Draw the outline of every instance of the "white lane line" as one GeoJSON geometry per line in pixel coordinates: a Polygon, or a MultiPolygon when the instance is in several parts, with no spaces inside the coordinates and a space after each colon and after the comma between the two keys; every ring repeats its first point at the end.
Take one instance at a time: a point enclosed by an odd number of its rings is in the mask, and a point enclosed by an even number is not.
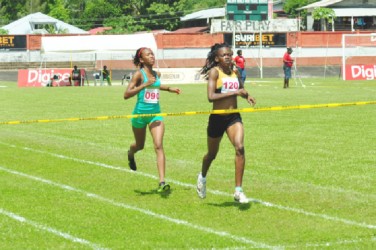
{"type": "MultiPolygon", "coordinates": [[[[306,211],[302,209],[279,205],[253,198],[253,202],[255,202],[264,205],[264,206],[276,208],[308,216],[321,218],[332,221],[339,222],[349,225],[370,229],[376,229],[376,225],[364,223],[365,222],[358,222],[350,220],[323,214],[306,211]]],[[[110,169],[115,170],[137,174],[148,178],[157,179],[157,177],[150,174],[144,173],[137,171],[135,172],[122,167],[118,167],[109,165],[108,164],[79,159],[63,155],[40,150],[34,149],[27,147],[19,147],[15,145],[0,142],[0,144],[15,148],[20,148],[24,150],[30,151],[43,154],[47,154],[51,156],[63,159],[102,167],[110,169]]],[[[178,185],[195,189],[196,187],[195,185],[181,182],[169,179],[165,179],[170,182],[178,185]]],[[[207,189],[207,192],[212,194],[224,196],[231,196],[233,195],[217,190],[213,190],[207,189]]]]}
{"type": "Polygon", "coordinates": [[[5,210],[1,208],[0,209],[0,214],[7,216],[12,219],[31,226],[40,230],[46,231],[53,234],[68,240],[75,243],[79,243],[83,245],[85,245],[93,249],[107,249],[102,247],[87,240],[73,236],[67,233],[65,233],[55,229],[27,219],[26,218],[21,216],[5,210]]]}
{"type": "Polygon", "coordinates": [[[27,174],[13,170],[0,166],[0,170],[12,174],[23,177],[49,185],[60,188],[66,190],[79,193],[103,202],[108,203],[111,205],[131,210],[138,212],[173,223],[186,226],[191,228],[223,237],[246,244],[249,244],[259,248],[276,249],[276,247],[254,241],[250,239],[244,237],[233,235],[227,232],[223,231],[218,231],[211,228],[193,224],[187,221],[173,218],[165,215],[156,213],[150,210],[144,209],[137,207],[114,201],[114,200],[103,197],[96,194],[87,192],[83,190],[75,188],[71,186],[54,182],[49,180],[27,174]]]}
{"type": "MultiPolygon", "coordinates": [[[[313,249],[322,248],[326,248],[336,246],[342,245],[340,246],[346,245],[357,244],[361,243],[376,242],[376,237],[372,236],[370,238],[362,239],[353,239],[355,240],[349,239],[344,239],[332,242],[316,243],[306,243],[304,246],[307,248],[315,248],[313,249]]],[[[285,245],[287,246],[283,246],[287,249],[297,248],[301,250],[302,246],[292,245],[285,245]]],[[[358,249],[358,247],[355,247],[353,248],[358,249]]]]}

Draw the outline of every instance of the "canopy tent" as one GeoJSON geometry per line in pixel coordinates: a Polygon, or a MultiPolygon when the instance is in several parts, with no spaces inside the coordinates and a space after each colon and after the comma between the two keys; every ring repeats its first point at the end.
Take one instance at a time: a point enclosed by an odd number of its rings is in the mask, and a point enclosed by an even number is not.
{"type": "Polygon", "coordinates": [[[141,47],[146,47],[151,48],[155,53],[157,49],[157,45],[153,33],[142,33],[144,34],[120,35],[116,35],[70,36],[54,36],[48,37],[46,36],[42,37],[41,46],[41,53],[76,53],[99,52],[112,52],[135,51],[141,47]]]}

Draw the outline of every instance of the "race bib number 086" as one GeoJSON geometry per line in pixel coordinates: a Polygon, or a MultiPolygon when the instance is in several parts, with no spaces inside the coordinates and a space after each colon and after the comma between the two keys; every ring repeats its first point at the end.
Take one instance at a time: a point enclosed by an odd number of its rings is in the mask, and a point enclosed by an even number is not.
{"type": "Polygon", "coordinates": [[[159,99],[159,89],[145,89],[144,98],[144,102],[147,103],[158,103],[159,99]]]}

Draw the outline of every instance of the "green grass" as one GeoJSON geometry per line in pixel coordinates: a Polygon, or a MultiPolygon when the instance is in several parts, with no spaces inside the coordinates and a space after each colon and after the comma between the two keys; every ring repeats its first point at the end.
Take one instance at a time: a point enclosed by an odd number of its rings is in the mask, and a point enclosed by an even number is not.
{"type": "MultiPolygon", "coordinates": [[[[234,150],[227,138],[223,139],[219,153],[208,174],[208,192],[206,200],[200,200],[195,192],[196,179],[206,147],[206,129],[208,115],[180,116],[169,116],[165,118],[166,127],[164,143],[167,160],[167,179],[172,188],[170,195],[156,194],[158,178],[151,136],[147,134],[145,149],[136,155],[138,172],[128,171],[126,153],[133,138],[130,121],[126,119],[0,125],[0,249],[89,249],[93,248],[124,249],[249,249],[270,248],[293,249],[376,249],[376,104],[355,106],[242,113],[245,130],[246,168],[244,179],[244,191],[254,200],[248,205],[240,205],[233,202],[234,176],[234,150]]],[[[123,101],[124,86],[103,87],[21,88],[10,82],[0,82],[0,122],[23,120],[60,119],[75,117],[122,116],[131,114],[136,99],[123,101]]],[[[346,82],[333,79],[302,79],[306,88],[292,81],[289,89],[282,89],[282,79],[251,80],[246,87],[257,100],[257,107],[266,107],[311,104],[342,103],[376,100],[376,81],[356,81],[346,82]]],[[[161,92],[162,112],[208,111],[212,108],[206,97],[206,86],[202,84],[192,85],[179,85],[182,90],[181,96],[161,92]]],[[[250,107],[244,100],[239,99],[239,108],[250,107]]]]}

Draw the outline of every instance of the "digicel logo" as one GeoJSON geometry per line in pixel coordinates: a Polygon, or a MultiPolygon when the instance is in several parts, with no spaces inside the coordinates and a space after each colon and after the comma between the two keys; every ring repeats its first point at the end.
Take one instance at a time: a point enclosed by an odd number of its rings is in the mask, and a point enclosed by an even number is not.
{"type": "Polygon", "coordinates": [[[18,86],[21,87],[38,87],[45,86],[50,82],[52,78],[56,75],[58,79],[54,80],[54,82],[60,86],[64,86],[69,85],[69,79],[71,71],[71,69],[27,69],[25,70],[19,70],[18,75],[18,86]]]}
{"type": "Polygon", "coordinates": [[[52,68],[52,70],[45,71],[41,70],[29,70],[28,73],[27,82],[30,83],[38,82],[39,83],[47,82],[55,75],[57,75],[61,81],[68,82],[70,74],[68,73],[55,72],[52,68]]]}
{"type": "Polygon", "coordinates": [[[376,77],[376,65],[351,65],[350,69],[351,71],[351,76],[349,76],[353,79],[359,79],[374,80],[376,77]]]}

